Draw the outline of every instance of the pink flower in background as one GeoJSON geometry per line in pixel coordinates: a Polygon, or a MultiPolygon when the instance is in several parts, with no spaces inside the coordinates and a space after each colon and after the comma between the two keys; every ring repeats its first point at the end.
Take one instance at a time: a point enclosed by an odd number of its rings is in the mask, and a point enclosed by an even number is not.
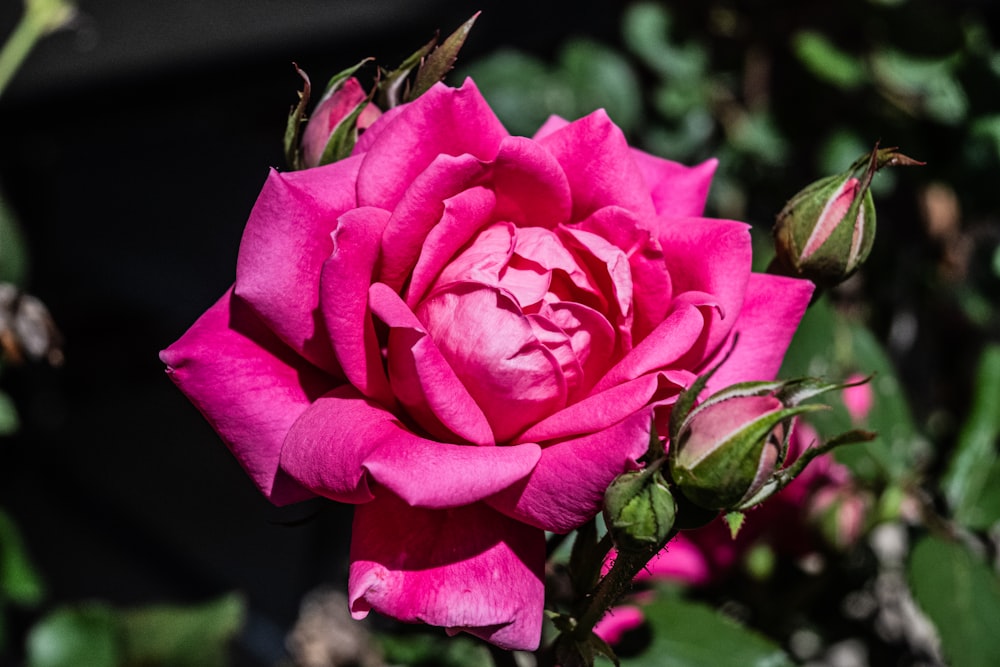
{"type": "Polygon", "coordinates": [[[599,512],[605,488],[618,474],[635,469],[648,444],[655,410],[671,406],[679,391],[720,360],[737,332],[739,342],[708,388],[773,377],[813,290],[810,282],[751,273],[751,247],[747,224],[701,217],[715,161],[689,168],[629,148],[621,132],[601,110],[574,122],[552,119],[532,138],[509,136],[470,80],[457,90],[439,84],[413,102],[386,112],[361,135],[352,157],[326,166],[285,174],[272,171],[249,217],[237,260],[235,285],[161,356],[172,378],[209,420],[263,493],[278,505],[316,496],[356,504],[348,595],[356,618],[373,609],[405,621],[424,622],[474,634],[505,648],[533,649],[539,644],[543,608],[544,530],[565,533],[599,512]]]}
{"type": "Polygon", "coordinates": [[[842,394],[842,400],[854,424],[864,424],[874,405],[874,391],[870,382],[862,382],[866,377],[858,373],[847,377],[846,383],[855,385],[846,387],[842,394]]]}

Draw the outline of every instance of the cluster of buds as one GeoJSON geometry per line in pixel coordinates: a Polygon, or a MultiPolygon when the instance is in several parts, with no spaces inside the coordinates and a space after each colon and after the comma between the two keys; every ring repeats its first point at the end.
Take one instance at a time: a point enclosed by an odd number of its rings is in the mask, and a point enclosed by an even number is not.
{"type": "Polygon", "coordinates": [[[311,97],[311,84],[308,75],[296,66],[296,70],[303,81],[303,90],[299,92],[299,101],[289,114],[284,141],[286,159],[292,170],[304,169],[328,164],[348,157],[354,148],[359,135],[380,117],[384,111],[415,99],[441,80],[453,67],[462,46],[478,15],[477,13],[439,44],[436,36],[406,59],[394,70],[379,69],[375,83],[367,93],[354,75],[373,59],[367,58],[332,77],[311,116],[305,115],[311,97]]]}
{"type": "Polygon", "coordinates": [[[924,164],[898,152],[897,148],[879,148],[878,144],[870,153],[860,157],[843,173],[821,179],[807,186],[792,197],[778,215],[773,229],[776,255],[769,272],[809,279],[822,288],[829,288],[841,283],[854,273],[868,257],[874,242],[876,218],[870,187],[874,174],[883,167],[919,165],[924,164]]]}

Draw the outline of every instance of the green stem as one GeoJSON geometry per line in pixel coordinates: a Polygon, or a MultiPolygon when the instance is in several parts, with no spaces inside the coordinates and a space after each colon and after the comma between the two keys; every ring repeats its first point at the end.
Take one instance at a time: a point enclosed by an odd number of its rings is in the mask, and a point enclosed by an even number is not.
{"type": "Polygon", "coordinates": [[[653,556],[659,551],[676,535],[677,531],[673,529],[664,541],[652,549],[638,553],[627,553],[619,552],[611,569],[600,582],[592,595],[588,597],[588,604],[583,613],[576,618],[577,622],[573,632],[574,637],[581,640],[589,637],[595,625],[613,605],[617,603],[631,588],[634,577],[642,570],[653,556]]]}
{"type": "Polygon", "coordinates": [[[24,13],[0,51],[0,96],[31,50],[41,37],[64,24],[72,16],[73,6],[61,0],[26,0],[24,13]]]}

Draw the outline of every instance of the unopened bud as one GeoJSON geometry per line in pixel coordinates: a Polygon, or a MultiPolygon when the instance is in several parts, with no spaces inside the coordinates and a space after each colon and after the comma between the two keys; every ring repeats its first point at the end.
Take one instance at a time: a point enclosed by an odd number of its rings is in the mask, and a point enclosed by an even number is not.
{"type": "Polygon", "coordinates": [[[791,418],[815,406],[786,408],[779,399],[771,395],[759,396],[738,396],[714,403],[699,411],[689,420],[672,449],[676,446],[676,453],[671,459],[670,471],[674,481],[687,498],[701,507],[716,510],[736,508],[746,498],[757,492],[772,475],[779,464],[791,418]]]}
{"type": "Polygon", "coordinates": [[[809,279],[823,288],[835,286],[853,274],[867,258],[874,243],[876,218],[870,187],[873,176],[882,167],[896,165],[917,165],[921,163],[897,152],[895,148],[878,149],[877,145],[872,152],[858,159],[846,172],[814,182],[793,196],[778,215],[773,230],[776,254],[772,272],[809,279]]]}
{"type": "Polygon", "coordinates": [[[663,545],[673,527],[677,506],[657,463],[644,470],[627,472],[616,478],[609,486],[605,493],[604,508],[605,523],[619,552],[640,552],[660,549],[663,545]]]}
{"type": "Polygon", "coordinates": [[[349,124],[341,130],[345,133],[355,133],[363,131],[381,116],[381,112],[375,105],[370,103],[367,95],[356,78],[350,77],[327,90],[324,96],[308,119],[302,138],[302,154],[304,166],[309,167],[317,166],[335,160],[323,158],[342,158],[346,155],[324,155],[332,137],[336,136],[339,126],[343,123],[349,124]]]}

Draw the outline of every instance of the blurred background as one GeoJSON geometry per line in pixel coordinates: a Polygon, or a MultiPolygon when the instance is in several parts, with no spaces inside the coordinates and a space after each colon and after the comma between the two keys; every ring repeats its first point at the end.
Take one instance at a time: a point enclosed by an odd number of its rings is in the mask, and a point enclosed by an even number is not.
{"type": "MultiPolygon", "coordinates": [[[[878,141],[928,163],[923,168],[880,172],[874,186],[880,228],[867,268],[827,298],[813,329],[818,342],[789,361],[809,371],[868,371],[873,363],[892,381],[892,421],[903,431],[882,437],[887,469],[852,468],[880,500],[891,490],[955,517],[970,502],[987,514],[962,526],[995,537],[997,499],[961,498],[952,464],[978,395],[976,375],[984,351],[1000,339],[1000,5],[986,0],[827,0],[820,2],[480,2],[372,0],[78,0],[75,18],[39,43],[0,98],[0,278],[42,299],[63,336],[64,364],[5,362],[0,370],[0,579],[22,577],[0,595],[3,631],[0,664],[25,664],[29,632],[57,609],[85,609],[59,632],[111,627],[113,611],[156,605],[151,616],[130,618],[137,628],[199,619],[192,627],[229,641],[229,665],[294,665],[287,640],[305,594],[323,584],[344,590],[351,509],[317,501],[279,509],[263,500],[204,420],[167,379],[157,358],[232,282],[241,230],[269,167],[284,167],[281,136],[300,83],[293,61],[320,82],[366,55],[391,68],[440,29],[446,34],[482,8],[452,81],[470,73],[512,133],[531,134],[551,112],[574,118],[603,105],[636,146],[691,165],[714,155],[721,161],[708,212],[754,223],[766,266],[770,223],[789,197],[815,178],[841,171],[878,141]],[[877,351],[836,356],[828,335],[847,320],[877,351]]],[[[866,664],[933,665],[934,654],[904,637],[880,634],[871,619],[859,618],[817,635],[820,648],[798,657],[823,661],[823,646],[858,637],[866,664]]],[[[785,621],[739,612],[788,649],[794,633],[785,621]]],[[[849,572],[859,588],[874,574],[870,547],[859,546],[849,572]]],[[[984,489],[995,488],[995,425],[985,428],[984,489]]],[[[0,4],[0,36],[9,35],[22,13],[21,2],[0,4]]],[[[995,540],[981,539],[982,551],[995,558],[995,540]]],[[[750,595],[736,608],[755,609],[750,595]]]]}

